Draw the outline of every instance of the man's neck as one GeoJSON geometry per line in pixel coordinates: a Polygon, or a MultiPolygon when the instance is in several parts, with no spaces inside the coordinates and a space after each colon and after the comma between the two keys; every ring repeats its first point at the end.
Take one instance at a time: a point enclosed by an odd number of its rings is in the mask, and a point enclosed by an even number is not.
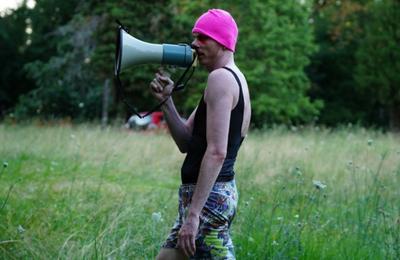
{"type": "Polygon", "coordinates": [[[234,57],[233,52],[228,51],[224,51],[222,55],[217,61],[211,68],[208,68],[209,73],[210,72],[219,68],[221,68],[225,66],[229,66],[234,65],[234,57]]]}

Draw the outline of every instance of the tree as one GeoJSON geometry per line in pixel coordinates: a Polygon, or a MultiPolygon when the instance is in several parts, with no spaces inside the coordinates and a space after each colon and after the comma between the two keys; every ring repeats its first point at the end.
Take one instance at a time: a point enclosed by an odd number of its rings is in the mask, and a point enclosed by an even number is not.
{"type": "Polygon", "coordinates": [[[25,68],[28,73],[36,82],[37,88],[28,93],[20,97],[20,101],[15,110],[17,117],[39,116],[46,119],[63,118],[82,118],[89,119],[98,118],[100,114],[101,94],[101,89],[94,79],[93,71],[90,67],[90,57],[94,48],[94,39],[92,36],[99,22],[100,18],[95,16],[88,20],[77,14],[67,25],[61,26],[52,33],[57,36],[58,41],[56,54],[47,61],[37,60],[26,65],[25,68]]]}
{"type": "Polygon", "coordinates": [[[24,70],[35,83],[35,88],[29,92],[20,96],[19,101],[15,109],[16,118],[28,118],[34,116],[48,119],[59,118],[84,118],[91,119],[100,114],[101,90],[94,80],[93,71],[90,67],[90,56],[95,46],[95,40],[93,34],[96,29],[100,19],[99,17],[91,17],[87,19],[79,13],[86,9],[86,4],[77,0],[65,2],[63,1],[38,1],[30,16],[33,31],[31,39],[30,53],[32,60],[24,66],[24,70]]]}
{"type": "MultiPolygon", "coordinates": [[[[102,82],[112,79],[114,75],[115,51],[117,20],[121,21],[124,26],[128,28],[131,35],[141,40],[149,42],[160,43],[173,42],[170,36],[173,32],[175,27],[171,23],[172,17],[170,5],[170,1],[131,1],[125,0],[121,1],[109,0],[100,4],[94,3],[91,8],[91,13],[96,15],[105,14],[96,34],[98,40],[96,49],[93,55],[93,62],[95,73],[102,82]]],[[[121,72],[121,78],[124,89],[124,95],[128,102],[138,110],[143,111],[150,109],[157,104],[148,89],[149,82],[154,76],[155,72],[160,65],[155,64],[151,65],[142,65],[139,67],[132,67],[121,72]]],[[[114,113],[128,118],[133,112],[121,102],[122,94],[116,89],[114,89],[114,96],[116,101],[113,109],[114,113]]]]}
{"type": "Polygon", "coordinates": [[[346,1],[326,0],[324,1],[316,0],[314,4],[314,11],[311,20],[315,26],[315,39],[319,46],[319,50],[313,55],[311,64],[307,70],[309,76],[312,82],[312,88],[309,94],[314,98],[318,98],[324,100],[324,106],[320,114],[318,122],[324,124],[331,125],[331,126],[344,123],[356,123],[367,124],[374,120],[371,117],[371,109],[367,97],[360,95],[357,91],[357,84],[354,79],[354,73],[357,62],[355,56],[360,40],[363,34],[363,29],[362,24],[369,22],[365,17],[366,3],[362,0],[346,1]]]}
{"type": "MultiPolygon", "coordinates": [[[[37,2],[34,9],[27,9],[25,0],[21,6],[5,17],[0,18],[0,31],[2,47],[0,51],[1,60],[5,61],[6,65],[0,68],[1,79],[0,98],[0,108],[3,113],[7,109],[11,109],[17,102],[19,97],[30,92],[37,92],[38,84],[38,80],[28,76],[28,71],[24,69],[24,65],[35,61],[45,62],[51,57],[56,54],[59,41],[58,36],[55,32],[57,27],[68,22],[74,13],[73,11],[78,1],[79,0],[65,1],[42,0],[37,2]]],[[[25,97],[24,102],[28,102],[28,107],[37,101],[31,100],[25,97]]],[[[20,102],[20,108],[25,105],[20,102]]],[[[22,110],[29,110],[27,107],[22,110]]]]}
{"type": "MultiPolygon", "coordinates": [[[[305,73],[305,68],[310,62],[310,57],[317,49],[313,37],[313,28],[309,21],[311,10],[309,1],[294,1],[284,2],[272,0],[268,1],[250,1],[247,13],[238,14],[239,21],[242,26],[239,48],[244,50],[238,53],[238,61],[246,73],[252,95],[254,118],[257,125],[268,123],[296,124],[313,122],[315,117],[318,116],[322,104],[319,100],[311,101],[307,94],[310,87],[310,82],[305,73]],[[248,17],[255,17],[249,21],[248,17]]],[[[246,8],[242,2],[240,10],[246,8]]]]}
{"type": "MultiPolygon", "coordinates": [[[[40,111],[40,116],[55,117],[77,117],[81,116],[93,118],[100,105],[93,101],[93,107],[88,105],[90,96],[96,100],[103,84],[114,76],[114,63],[116,18],[124,23],[130,30],[130,34],[144,41],[160,43],[192,42],[191,29],[197,17],[211,7],[225,9],[231,12],[239,25],[239,41],[236,56],[237,62],[247,76],[253,103],[253,121],[256,126],[275,123],[296,124],[312,122],[323,104],[319,100],[313,101],[306,95],[311,84],[304,71],[309,62],[309,56],[316,51],[316,46],[313,42],[313,30],[308,18],[311,12],[309,1],[291,1],[284,4],[277,0],[243,2],[237,0],[227,3],[209,0],[201,2],[170,0],[152,2],[148,1],[109,0],[101,2],[93,1],[80,1],[69,21],[59,24],[44,36],[49,37],[42,45],[48,44],[51,54],[38,58],[25,67],[35,81],[38,88],[21,98],[19,113],[31,115],[40,111]],[[79,35],[84,35],[85,44],[79,44],[79,35]],[[98,21],[93,29],[90,24],[94,20],[98,21]],[[87,28],[92,28],[89,33],[85,33],[87,28]],[[90,116],[88,111],[95,111],[90,116]]],[[[158,65],[136,67],[123,71],[122,78],[128,100],[142,111],[150,109],[155,103],[148,90],[148,85],[158,65]]],[[[198,69],[185,91],[175,95],[177,107],[186,115],[196,106],[205,84],[207,72],[198,69]]],[[[129,110],[119,102],[113,107],[114,112],[129,117],[129,110]]],[[[32,43],[37,54],[42,50],[38,47],[39,38],[34,25],[32,43]]],[[[45,0],[35,7],[35,15],[40,14],[40,7],[51,6],[50,0],[45,0]]],[[[33,17],[32,24],[41,24],[38,28],[48,29],[37,16],[33,17]]],[[[181,74],[182,70],[167,68],[172,72],[174,80],[181,74]]]]}
{"type": "MultiPolygon", "coordinates": [[[[226,9],[232,13],[239,27],[239,36],[236,57],[236,61],[246,75],[251,94],[253,110],[253,121],[256,126],[261,126],[265,124],[277,123],[294,124],[312,122],[323,104],[319,101],[311,101],[307,96],[310,83],[303,69],[309,64],[309,56],[316,50],[316,46],[313,42],[313,30],[308,21],[311,10],[308,1],[291,1],[284,4],[280,1],[274,0],[265,1],[253,0],[251,1],[232,1],[228,3],[223,3],[216,1],[204,1],[200,3],[175,1],[176,9],[175,19],[177,23],[182,25],[187,31],[191,29],[196,18],[210,7],[226,9]]],[[[192,81],[195,85],[194,90],[205,88],[196,81],[192,81]]],[[[186,107],[196,105],[195,99],[189,98],[190,104],[186,103],[186,107]]]]}
{"type": "MultiPolygon", "coordinates": [[[[116,27],[116,19],[120,20],[129,28],[132,35],[140,39],[151,42],[165,42],[167,38],[166,34],[172,31],[169,22],[169,9],[164,7],[169,1],[156,2],[142,1],[138,2],[109,0],[101,3],[94,1],[81,2],[75,10],[74,15],[70,21],[54,30],[50,35],[57,36],[56,53],[48,60],[38,60],[25,66],[39,87],[21,98],[20,106],[16,107],[17,114],[30,116],[39,112],[41,117],[74,117],[97,118],[101,107],[100,98],[102,85],[114,77],[114,62],[116,27]]],[[[143,66],[124,71],[122,77],[127,98],[131,104],[143,109],[147,109],[156,104],[147,89],[150,81],[158,65],[151,66],[143,66]]],[[[129,110],[120,102],[115,105],[112,111],[129,116],[129,110]]]]}
{"type": "Polygon", "coordinates": [[[365,35],[361,42],[356,56],[357,60],[357,64],[355,78],[359,86],[359,92],[369,97],[370,102],[373,107],[381,108],[387,116],[390,128],[396,130],[400,130],[400,51],[400,2],[392,0],[376,1],[369,6],[368,13],[368,23],[365,24],[365,35]]]}
{"type": "Polygon", "coordinates": [[[30,91],[32,82],[28,80],[21,68],[23,64],[27,62],[27,58],[26,54],[29,47],[28,42],[28,34],[25,32],[29,15],[29,10],[24,6],[21,7],[9,14],[2,17],[0,15],[0,60],[6,64],[0,67],[0,117],[2,116],[15,104],[20,93],[30,91]]]}

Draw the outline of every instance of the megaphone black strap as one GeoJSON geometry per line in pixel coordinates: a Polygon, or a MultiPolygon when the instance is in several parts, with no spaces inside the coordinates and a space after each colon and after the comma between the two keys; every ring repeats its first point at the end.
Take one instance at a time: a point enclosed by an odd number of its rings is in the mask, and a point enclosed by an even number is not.
{"type": "MultiPolygon", "coordinates": [[[[142,118],[146,117],[156,111],[160,109],[163,104],[169,99],[172,94],[170,95],[153,108],[148,112],[143,115],[140,114],[132,105],[128,103],[125,97],[125,95],[119,75],[119,70],[116,76],[116,83],[119,94],[120,92],[121,101],[136,115],[140,118],[142,118]]],[[[194,72],[195,68],[194,66],[191,71],[191,72],[183,84],[182,82],[185,76],[191,67],[188,67],[178,80],[174,85],[172,92],[183,90],[186,86],[187,83],[190,79],[194,72]]]]}
{"type": "Polygon", "coordinates": [[[121,81],[120,80],[119,73],[117,73],[116,78],[116,83],[118,91],[120,94],[121,100],[131,111],[133,113],[140,118],[143,118],[151,114],[157,110],[167,101],[169,97],[168,97],[160,103],[155,107],[148,112],[143,115],[142,115],[130,104],[128,102],[125,97],[125,94],[123,90],[121,81]]]}
{"type": "Polygon", "coordinates": [[[120,26],[118,29],[118,31],[120,27],[121,28],[128,33],[129,32],[128,28],[123,25],[118,19],[116,19],[116,23],[120,26]]]}
{"type": "Polygon", "coordinates": [[[195,57],[192,62],[191,64],[185,71],[178,80],[174,87],[173,91],[179,91],[184,89],[187,83],[190,79],[192,76],[195,70],[195,67],[192,67],[194,62],[195,62],[196,57],[195,57]],[[182,82],[188,72],[191,67],[192,69],[189,75],[183,84],[182,82]]]}

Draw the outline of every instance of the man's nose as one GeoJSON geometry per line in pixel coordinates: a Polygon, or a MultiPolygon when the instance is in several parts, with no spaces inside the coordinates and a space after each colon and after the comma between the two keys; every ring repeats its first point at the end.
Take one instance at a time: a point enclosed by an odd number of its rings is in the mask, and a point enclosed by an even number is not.
{"type": "Polygon", "coordinates": [[[196,50],[199,48],[198,43],[197,45],[197,40],[196,39],[190,44],[191,48],[192,48],[196,50]]]}

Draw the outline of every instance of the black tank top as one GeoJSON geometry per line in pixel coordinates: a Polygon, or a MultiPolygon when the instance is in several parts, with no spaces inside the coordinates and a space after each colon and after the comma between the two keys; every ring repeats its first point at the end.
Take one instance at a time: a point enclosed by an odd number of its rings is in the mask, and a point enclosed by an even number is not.
{"type": "MultiPolygon", "coordinates": [[[[183,184],[193,183],[197,183],[201,163],[207,147],[206,132],[207,107],[204,101],[204,94],[203,94],[196,111],[194,119],[194,124],[192,136],[189,142],[187,154],[181,169],[181,178],[183,184]]],[[[234,71],[227,67],[222,67],[231,72],[235,78],[239,86],[239,98],[237,104],[231,112],[227,151],[226,157],[223,164],[216,181],[219,182],[226,182],[234,179],[234,165],[238,151],[244,138],[241,135],[244,112],[244,100],[241,83],[238,77],[234,71]]]]}

